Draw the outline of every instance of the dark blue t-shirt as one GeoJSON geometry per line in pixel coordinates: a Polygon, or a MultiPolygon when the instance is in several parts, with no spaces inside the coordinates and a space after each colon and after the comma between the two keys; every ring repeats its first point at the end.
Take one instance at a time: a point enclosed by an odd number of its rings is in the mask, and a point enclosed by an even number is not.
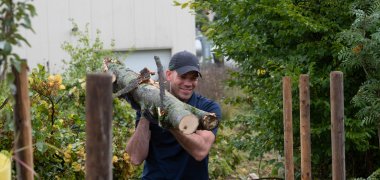
{"type": "MultiPolygon", "coordinates": [[[[182,148],[173,135],[167,130],[160,127],[156,124],[150,123],[151,137],[149,147],[149,151],[147,159],[145,161],[142,177],[143,180],[187,180],[185,179],[194,180],[204,180],[209,179],[208,174],[208,156],[200,162],[196,160],[182,148]]],[[[198,94],[194,93],[193,94],[187,103],[190,105],[207,112],[215,113],[219,121],[221,118],[221,110],[218,104],[198,94]]],[[[137,124],[140,117],[140,111],[137,114],[137,124]]],[[[212,131],[216,135],[217,131],[217,127],[212,131]]]]}

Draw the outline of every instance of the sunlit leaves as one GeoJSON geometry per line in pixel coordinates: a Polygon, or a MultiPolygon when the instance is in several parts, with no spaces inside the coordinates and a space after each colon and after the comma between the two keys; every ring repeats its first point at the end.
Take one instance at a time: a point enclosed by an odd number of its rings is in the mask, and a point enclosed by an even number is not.
{"type": "Polygon", "coordinates": [[[22,45],[21,42],[23,42],[27,45],[30,46],[27,40],[20,34],[22,30],[29,30],[33,32],[31,24],[31,18],[36,15],[35,8],[30,2],[26,1],[20,1],[16,2],[9,0],[5,0],[0,3],[0,66],[0,80],[6,79],[6,74],[11,73],[10,68],[16,66],[16,69],[19,70],[20,58],[18,55],[13,52],[14,46],[18,46],[22,45]]]}

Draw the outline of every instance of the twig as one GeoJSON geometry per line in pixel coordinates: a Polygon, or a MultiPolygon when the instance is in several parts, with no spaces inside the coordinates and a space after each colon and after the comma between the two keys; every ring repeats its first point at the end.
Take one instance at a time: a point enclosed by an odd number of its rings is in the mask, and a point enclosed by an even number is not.
{"type": "Polygon", "coordinates": [[[165,83],[163,71],[163,67],[161,63],[160,58],[158,56],[154,56],[155,61],[157,66],[159,79],[160,98],[160,107],[162,111],[164,108],[164,102],[163,102],[165,95],[165,83]]]}
{"type": "Polygon", "coordinates": [[[3,109],[9,100],[9,96],[8,98],[6,98],[3,102],[0,107],[0,110],[3,109]]]}
{"type": "Polygon", "coordinates": [[[12,158],[23,166],[34,174],[34,176],[39,177],[37,173],[30,167],[22,161],[15,156],[12,156],[12,158]]]}

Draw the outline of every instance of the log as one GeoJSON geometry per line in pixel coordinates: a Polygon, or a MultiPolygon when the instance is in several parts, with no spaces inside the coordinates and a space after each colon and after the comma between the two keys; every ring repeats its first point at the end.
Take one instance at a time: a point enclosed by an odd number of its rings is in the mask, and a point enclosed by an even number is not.
{"type": "Polygon", "coordinates": [[[218,126],[218,121],[215,114],[203,111],[189,105],[179,100],[167,91],[165,93],[162,100],[164,109],[163,110],[158,108],[161,104],[160,92],[159,88],[149,81],[143,78],[138,78],[144,75],[135,72],[120,63],[111,62],[110,60],[105,60],[105,69],[115,77],[114,87],[113,92],[118,94],[125,89],[132,89],[129,93],[133,100],[139,104],[142,110],[149,110],[159,121],[159,125],[164,128],[174,128],[179,130],[185,134],[192,134],[196,129],[211,130],[218,126]],[[143,79],[140,82],[139,79],[143,79]]]}

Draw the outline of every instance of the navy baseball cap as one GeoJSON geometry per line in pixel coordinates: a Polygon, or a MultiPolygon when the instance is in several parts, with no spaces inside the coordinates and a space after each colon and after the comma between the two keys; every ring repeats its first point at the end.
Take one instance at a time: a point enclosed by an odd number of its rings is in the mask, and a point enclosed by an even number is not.
{"type": "Polygon", "coordinates": [[[189,52],[185,51],[181,51],[173,55],[169,63],[169,70],[174,70],[180,75],[186,74],[187,73],[191,71],[195,71],[198,72],[199,76],[202,77],[200,71],[199,59],[193,54],[189,52]]]}

